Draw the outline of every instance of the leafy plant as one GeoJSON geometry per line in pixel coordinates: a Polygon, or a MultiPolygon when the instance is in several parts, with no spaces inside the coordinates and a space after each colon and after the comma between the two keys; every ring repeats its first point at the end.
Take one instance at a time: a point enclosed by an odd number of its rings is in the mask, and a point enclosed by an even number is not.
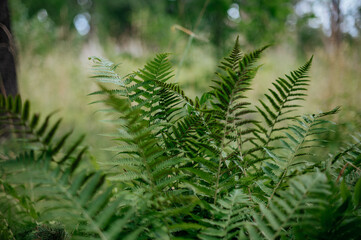
{"type": "Polygon", "coordinates": [[[324,119],[338,112],[339,108],[315,114],[300,116],[296,112],[305,96],[309,80],[307,75],[312,62],[312,58],[304,65],[282,78],[277,79],[267,94],[255,105],[249,102],[247,95],[251,89],[252,81],[260,67],[257,62],[267,46],[247,54],[242,54],[237,40],[231,54],[222,61],[211,90],[194,99],[188,97],[179,85],[170,81],[174,73],[167,54],[159,54],[141,69],[123,77],[116,73],[117,66],[105,59],[93,57],[94,78],[100,82],[100,90],[91,94],[100,97],[93,103],[104,103],[110,120],[116,127],[115,133],[105,135],[113,139],[114,145],[107,149],[116,153],[112,159],[97,159],[95,167],[90,159],[82,137],[69,144],[71,131],[56,138],[60,122],[51,123],[51,115],[41,119],[38,114],[31,115],[29,101],[22,102],[20,98],[2,97],[0,103],[1,124],[18,139],[22,140],[20,147],[5,151],[0,160],[0,204],[1,238],[20,239],[24,236],[43,237],[56,235],[63,239],[69,236],[73,239],[303,239],[359,239],[361,205],[360,154],[361,141],[357,138],[335,155],[324,156],[316,148],[322,146],[322,135],[328,131],[330,122],[324,119]]]}

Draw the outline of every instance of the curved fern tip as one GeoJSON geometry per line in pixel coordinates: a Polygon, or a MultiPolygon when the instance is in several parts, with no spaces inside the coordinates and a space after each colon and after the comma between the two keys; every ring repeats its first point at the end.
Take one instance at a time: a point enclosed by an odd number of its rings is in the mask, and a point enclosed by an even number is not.
{"type": "Polygon", "coordinates": [[[94,56],[90,56],[89,58],[88,56],[88,60],[93,61],[95,63],[101,62],[101,59],[98,57],[94,56]]]}
{"type": "Polygon", "coordinates": [[[270,43],[268,44],[267,44],[260,49],[264,50],[274,45],[274,43],[270,43]]]}
{"type": "Polygon", "coordinates": [[[336,114],[340,111],[341,107],[342,106],[338,106],[333,109],[329,111],[325,112],[321,112],[318,114],[314,116],[320,117],[323,117],[324,116],[336,114]]]}
{"type": "Polygon", "coordinates": [[[235,47],[240,45],[239,40],[239,35],[237,35],[235,43],[235,47]]]}

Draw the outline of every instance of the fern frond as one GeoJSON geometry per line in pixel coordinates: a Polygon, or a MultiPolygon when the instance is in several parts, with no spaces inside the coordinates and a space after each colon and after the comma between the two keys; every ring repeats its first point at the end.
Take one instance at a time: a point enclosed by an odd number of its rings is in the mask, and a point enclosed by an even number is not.
{"type": "Polygon", "coordinates": [[[199,239],[233,239],[238,236],[239,232],[243,227],[242,222],[246,220],[251,212],[250,207],[250,203],[247,195],[240,190],[234,190],[230,195],[218,200],[217,204],[211,204],[211,212],[214,218],[210,219],[202,219],[203,224],[209,225],[206,229],[202,230],[200,234],[198,235],[199,239]]]}
{"type": "Polygon", "coordinates": [[[57,220],[66,223],[66,228],[73,232],[73,239],[79,239],[86,235],[95,237],[99,239],[117,239],[133,214],[117,215],[115,211],[119,206],[122,199],[112,197],[112,190],[104,184],[104,175],[100,172],[94,172],[82,170],[79,164],[83,153],[81,151],[78,157],[73,160],[67,159],[72,162],[69,167],[61,171],[61,166],[52,166],[50,157],[42,156],[37,156],[32,152],[29,154],[22,154],[15,160],[8,161],[2,165],[8,174],[6,178],[11,185],[16,186],[17,191],[21,191],[21,186],[28,186],[24,189],[30,188],[34,207],[39,211],[39,221],[49,221],[53,220],[55,215],[57,220]],[[18,171],[21,165],[23,171],[18,171]]]}
{"type": "Polygon", "coordinates": [[[264,133],[262,135],[256,134],[258,141],[257,146],[262,146],[262,148],[267,148],[271,142],[275,140],[274,135],[280,132],[279,125],[290,120],[294,119],[294,117],[288,115],[301,106],[294,103],[304,99],[309,80],[307,74],[311,66],[313,56],[305,64],[298,69],[285,76],[285,78],[278,78],[273,85],[275,89],[269,89],[270,94],[264,94],[268,101],[268,104],[260,99],[261,106],[256,107],[266,123],[266,127],[260,126],[260,133],[264,133]],[[267,128],[266,132],[262,131],[267,128]]]}
{"type": "Polygon", "coordinates": [[[318,239],[322,238],[329,239],[357,239],[361,237],[360,226],[361,222],[360,205],[361,179],[359,178],[353,190],[353,194],[349,187],[353,188],[344,181],[339,186],[331,185],[332,186],[331,190],[333,194],[326,199],[326,202],[323,207],[316,210],[310,209],[306,209],[304,215],[308,217],[306,221],[299,224],[292,229],[292,234],[298,239],[318,239]],[[307,224],[312,223],[312,226],[307,224]]]}
{"type": "Polygon", "coordinates": [[[112,62],[107,59],[98,57],[90,57],[89,60],[93,61],[92,69],[94,74],[91,77],[102,83],[110,83],[118,85],[122,87],[125,87],[127,83],[127,80],[123,81],[115,71],[118,66],[112,62]]]}
{"type": "MultiPolygon", "coordinates": [[[[217,101],[212,103],[214,109],[216,113],[214,115],[214,122],[210,126],[220,130],[213,133],[219,148],[218,165],[219,166],[216,175],[215,192],[214,201],[216,201],[219,190],[222,165],[224,165],[224,161],[229,158],[227,152],[233,152],[237,150],[239,155],[243,152],[242,147],[246,134],[252,133],[253,131],[244,132],[242,127],[246,127],[248,123],[254,123],[253,121],[247,120],[248,114],[253,112],[245,107],[249,104],[240,102],[244,97],[245,99],[244,93],[249,90],[250,82],[253,78],[258,68],[253,66],[255,62],[260,56],[263,51],[267,48],[267,46],[244,56],[238,63],[237,71],[233,71],[232,69],[226,69],[227,75],[218,74],[220,81],[215,81],[216,85],[212,94],[217,101]],[[243,132],[245,136],[240,134],[243,132]],[[232,143],[235,145],[233,148],[232,143]]],[[[232,153],[230,156],[237,155],[232,153]]],[[[234,161],[239,161],[238,159],[234,161]]]]}
{"type": "Polygon", "coordinates": [[[253,214],[254,222],[245,224],[250,239],[276,239],[284,237],[291,237],[289,228],[300,226],[305,227],[305,224],[312,228],[313,224],[317,224],[318,219],[309,216],[312,210],[323,210],[328,197],[333,193],[330,191],[331,187],[328,183],[326,176],[321,173],[315,173],[313,174],[301,176],[292,180],[289,185],[289,189],[278,194],[279,196],[273,198],[268,207],[262,204],[259,205],[260,214],[253,214]],[[311,211],[307,214],[300,214],[305,211],[311,211]]]}
{"type": "Polygon", "coordinates": [[[38,218],[38,214],[33,205],[30,198],[26,195],[20,195],[10,184],[5,181],[5,176],[1,176],[0,183],[0,239],[15,239],[16,234],[26,227],[32,224],[35,224],[35,222],[38,218]]]}
{"type": "Polygon", "coordinates": [[[354,182],[361,174],[361,134],[360,133],[352,135],[354,141],[341,148],[338,154],[332,155],[325,166],[325,170],[331,174],[335,178],[337,182],[343,179],[350,183],[354,182]]]}
{"type": "Polygon", "coordinates": [[[0,120],[0,127],[4,128],[6,129],[0,129],[0,132],[9,130],[13,132],[20,141],[27,142],[32,149],[42,152],[44,154],[49,154],[55,159],[62,161],[62,159],[70,157],[73,152],[81,143],[84,138],[84,136],[79,139],[69,150],[63,157],[59,154],[65,143],[66,143],[72,132],[72,130],[64,134],[58,139],[54,139],[61,123],[61,119],[52,124],[50,120],[53,114],[54,113],[48,114],[42,121],[39,114],[31,114],[29,101],[22,102],[20,96],[6,98],[0,94],[0,112],[3,116],[0,120]]]}
{"type": "Polygon", "coordinates": [[[117,162],[113,167],[122,167],[124,171],[115,171],[116,176],[109,178],[112,179],[134,180],[140,184],[146,183],[154,191],[162,190],[165,188],[169,188],[178,181],[178,178],[169,178],[178,172],[177,169],[183,165],[186,159],[175,156],[170,156],[158,143],[154,134],[156,126],[152,127],[148,127],[148,123],[140,114],[140,109],[131,107],[129,102],[125,99],[119,98],[110,93],[107,100],[104,101],[117,112],[118,122],[122,122],[119,129],[120,133],[115,139],[120,146],[115,148],[117,152],[117,162]]]}
{"type": "Polygon", "coordinates": [[[285,132],[287,140],[281,140],[284,146],[284,152],[286,152],[286,156],[280,156],[265,148],[266,153],[272,158],[273,162],[266,162],[266,166],[261,167],[266,175],[276,183],[275,187],[274,187],[270,196],[270,200],[281,185],[286,177],[290,175],[292,171],[297,171],[298,174],[303,173],[304,169],[313,165],[315,166],[319,163],[313,163],[309,160],[312,148],[319,147],[320,138],[316,138],[330,129],[321,126],[330,122],[322,119],[323,117],[338,113],[339,107],[336,108],[327,112],[322,112],[318,114],[314,114],[309,116],[302,116],[302,120],[297,120],[298,125],[293,125],[289,127],[291,133],[285,132]]]}
{"type": "Polygon", "coordinates": [[[131,88],[130,99],[138,104],[142,104],[146,103],[150,109],[148,110],[144,108],[145,113],[148,113],[149,119],[152,115],[154,116],[159,109],[159,94],[160,88],[156,84],[156,82],[164,83],[170,79],[173,76],[172,73],[173,72],[172,67],[168,59],[169,54],[163,53],[165,54],[159,54],[152,60],[146,63],[143,69],[139,69],[135,74],[137,78],[132,79],[135,83],[131,88]]]}
{"type": "Polygon", "coordinates": [[[175,149],[178,153],[184,154],[193,158],[194,157],[202,155],[202,143],[207,141],[208,137],[207,132],[207,128],[204,124],[204,122],[201,115],[197,115],[193,113],[185,116],[174,124],[168,132],[163,134],[167,135],[163,138],[168,149],[175,149]]]}
{"type": "MultiPolygon", "coordinates": [[[[168,58],[170,54],[159,54],[152,60],[146,63],[144,67],[133,74],[126,76],[124,82],[114,71],[114,64],[105,59],[95,59],[95,78],[104,82],[104,71],[111,80],[106,82],[115,81],[122,89],[115,89],[107,90],[107,92],[128,98],[133,108],[139,108],[143,116],[148,122],[148,126],[158,126],[158,131],[154,134],[158,137],[165,137],[173,132],[168,132],[169,124],[173,124],[186,114],[184,107],[185,104],[193,108],[193,101],[186,96],[184,92],[178,85],[166,82],[172,77],[173,70],[168,58]]],[[[104,94],[104,91],[99,91],[92,94],[104,94]]]]}

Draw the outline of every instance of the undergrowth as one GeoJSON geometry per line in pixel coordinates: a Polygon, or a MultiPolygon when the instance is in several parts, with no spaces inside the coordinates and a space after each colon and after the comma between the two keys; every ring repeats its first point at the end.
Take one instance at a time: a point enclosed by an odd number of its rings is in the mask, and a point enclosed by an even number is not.
{"type": "Polygon", "coordinates": [[[268,46],[259,49],[247,54],[242,53],[237,40],[233,50],[220,64],[211,90],[194,99],[189,98],[179,85],[169,81],[173,76],[172,66],[169,61],[169,54],[159,54],[142,68],[123,77],[116,73],[117,65],[105,59],[93,57],[93,78],[100,82],[100,90],[91,94],[99,97],[93,102],[104,104],[108,119],[116,128],[113,133],[103,134],[113,139],[114,145],[106,149],[115,153],[113,158],[95,160],[91,158],[81,136],[71,140],[72,132],[59,132],[60,120],[52,121],[53,114],[44,117],[30,113],[30,101],[23,102],[19,96],[14,98],[1,96],[0,103],[2,134],[9,134],[20,141],[18,145],[10,149],[9,140],[3,140],[3,152],[0,159],[0,239],[219,239],[359,239],[361,235],[361,197],[360,162],[361,136],[356,134],[337,154],[326,154],[316,149],[323,146],[323,136],[329,132],[331,122],[326,119],[339,111],[339,107],[314,114],[298,116],[297,109],[301,107],[310,81],[308,74],[312,61],[312,57],[302,66],[286,75],[277,79],[258,104],[252,105],[247,96],[259,67],[257,61],[268,46]]]}

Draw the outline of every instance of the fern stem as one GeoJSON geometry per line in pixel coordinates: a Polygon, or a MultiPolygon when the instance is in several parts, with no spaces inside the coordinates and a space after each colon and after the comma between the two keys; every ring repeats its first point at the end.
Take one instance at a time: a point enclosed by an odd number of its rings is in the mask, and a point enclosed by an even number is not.
{"type": "Polygon", "coordinates": [[[223,131],[223,136],[222,138],[220,152],[218,166],[216,181],[215,191],[214,198],[214,204],[216,203],[217,199],[219,184],[219,182],[221,174],[221,169],[222,163],[225,159],[226,158],[221,155],[223,155],[223,151],[225,147],[225,144],[227,125],[230,114],[230,106],[231,106],[233,102],[233,98],[235,93],[235,88],[233,88],[230,96],[230,100],[228,105],[227,107],[225,123],[223,131]]]}
{"type": "Polygon", "coordinates": [[[151,170],[146,158],[143,150],[141,149],[140,148],[141,157],[144,165],[146,169],[147,174],[151,185],[151,187],[153,191],[154,194],[155,192],[155,186],[156,186],[151,170]]]}
{"type": "MultiPolygon", "coordinates": [[[[244,161],[242,150],[242,140],[240,140],[237,136],[236,140],[237,138],[237,145],[242,162],[243,161],[244,161]]],[[[249,197],[248,195],[249,199],[249,200],[253,202],[251,188],[250,190],[250,186],[247,186],[249,197]]],[[[241,169],[245,177],[249,176],[248,175],[246,170],[244,169],[247,168],[247,165],[246,166],[246,167],[242,167],[241,169]]],[[[237,134],[238,137],[238,131],[235,125],[235,124],[234,122],[234,126],[236,130],[237,134]]],[[[244,163],[246,164],[247,164],[248,163],[244,163]]]]}

